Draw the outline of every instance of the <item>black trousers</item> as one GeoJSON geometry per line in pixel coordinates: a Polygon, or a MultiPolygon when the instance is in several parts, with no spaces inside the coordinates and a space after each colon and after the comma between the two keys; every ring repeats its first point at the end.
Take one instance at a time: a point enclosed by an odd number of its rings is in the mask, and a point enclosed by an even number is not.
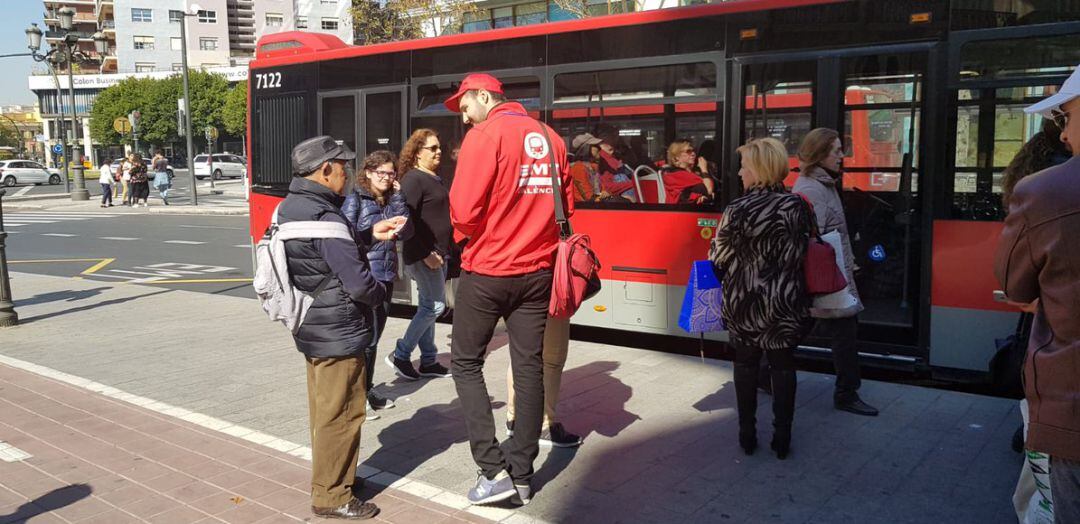
{"type": "Polygon", "coordinates": [[[834,403],[840,403],[849,402],[858,398],[858,391],[861,385],[861,378],[858,352],[856,344],[857,332],[857,317],[852,317],[829,319],[817,319],[817,328],[822,336],[830,339],[836,378],[834,393],[834,403]]]}
{"type": "MultiPolygon", "coordinates": [[[[756,426],[757,392],[763,349],[745,343],[733,337],[731,343],[735,351],[734,374],[740,431],[751,434],[756,426]]],[[[764,351],[769,364],[769,376],[772,382],[773,398],[774,427],[777,433],[790,433],[794,413],[796,386],[796,378],[794,356],[794,348],[764,351]]]]}
{"type": "Polygon", "coordinates": [[[494,277],[463,271],[456,292],[451,346],[452,360],[451,369],[464,414],[472,455],[486,478],[492,479],[504,468],[517,483],[527,483],[533,475],[533,463],[539,452],[538,440],[543,416],[543,341],[551,292],[552,271],[545,270],[518,276],[494,277]],[[513,437],[507,442],[505,455],[496,438],[491,402],[483,374],[487,348],[499,318],[505,319],[509,337],[509,348],[515,395],[515,429],[513,437]]]}
{"type": "Polygon", "coordinates": [[[363,353],[367,372],[365,373],[366,383],[365,391],[370,393],[373,386],[373,375],[378,344],[386,325],[392,301],[394,282],[382,282],[386,288],[386,298],[384,302],[374,307],[374,319],[375,333],[369,346],[365,348],[363,353]]]}

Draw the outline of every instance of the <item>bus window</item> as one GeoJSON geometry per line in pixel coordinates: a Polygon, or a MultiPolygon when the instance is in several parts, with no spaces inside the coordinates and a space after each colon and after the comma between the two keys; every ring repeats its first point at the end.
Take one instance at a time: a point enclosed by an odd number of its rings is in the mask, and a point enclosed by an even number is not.
{"type": "MultiPolygon", "coordinates": [[[[420,116],[435,114],[444,114],[449,112],[442,103],[456,92],[460,83],[460,79],[456,81],[426,84],[418,85],[416,93],[416,108],[415,115],[420,116]]],[[[528,110],[540,110],[540,83],[538,78],[530,76],[524,77],[516,77],[500,78],[506,98],[520,102],[528,110]]]]}
{"type": "MultiPolygon", "coordinates": [[[[913,59],[910,54],[897,57],[864,57],[849,66],[852,71],[845,78],[844,113],[845,146],[848,152],[844,159],[845,188],[873,192],[899,192],[904,153],[913,151],[913,169],[918,170],[919,109],[917,104],[921,102],[922,78],[910,70],[918,65],[906,63],[913,59]]],[[[917,174],[912,173],[912,192],[918,191],[917,174]]]]}
{"type": "Polygon", "coordinates": [[[357,115],[357,103],[356,94],[350,94],[335,96],[324,96],[320,98],[321,134],[329,135],[344,142],[351,150],[357,151],[356,143],[357,115]]]}
{"type": "Polygon", "coordinates": [[[558,74],[554,80],[554,105],[578,103],[617,102],[678,97],[683,98],[693,97],[714,100],[717,95],[717,76],[715,63],[707,62],[697,63],[558,74]]]}
{"type": "MultiPolygon", "coordinates": [[[[1043,117],[1025,114],[1023,108],[1055,91],[1057,86],[1029,86],[1016,88],[982,89],[958,89],[955,169],[953,177],[951,218],[965,220],[1002,220],[1006,214],[1002,198],[1004,171],[1025,145],[1035,137],[1042,142],[1043,117]]],[[[1051,137],[1046,143],[1059,143],[1051,137]]],[[[1040,151],[1048,151],[1049,147],[1040,147],[1040,151]]],[[[1059,156],[1067,156],[1060,148],[1059,156]]]]}
{"type": "MultiPolygon", "coordinates": [[[[814,106],[816,66],[813,62],[786,62],[748,65],[744,72],[742,143],[754,138],[772,137],[782,142],[788,152],[790,168],[798,166],[797,150],[803,138],[812,128],[814,117],[814,106]]],[[[784,182],[789,187],[793,186],[798,175],[793,170],[784,182]]]]}

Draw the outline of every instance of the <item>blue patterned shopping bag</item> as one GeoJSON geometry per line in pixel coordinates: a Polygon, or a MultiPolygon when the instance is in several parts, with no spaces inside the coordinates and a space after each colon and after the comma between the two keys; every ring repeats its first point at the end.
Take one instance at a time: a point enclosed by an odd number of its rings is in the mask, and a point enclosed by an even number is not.
{"type": "Polygon", "coordinates": [[[700,333],[722,331],[724,327],[721,317],[722,291],[722,286],[713,269],[711,262],[707,260],[693,261],[693,263],[677,325],[689,333],[700,333]]]}

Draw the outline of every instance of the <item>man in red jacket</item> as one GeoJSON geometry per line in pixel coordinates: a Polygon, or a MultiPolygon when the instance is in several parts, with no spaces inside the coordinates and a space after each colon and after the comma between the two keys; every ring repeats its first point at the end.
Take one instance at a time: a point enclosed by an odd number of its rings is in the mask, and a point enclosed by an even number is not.
{"type": "Polygon", "coordinates": [[[522,104],[505,99],[500,81],[487,74],[469,74],[445,104],[451,111],[462,112],[464,123],[473,125],[462,143],[450,199],[450,214],[456,240],[468,239],[461,258],[462,273],[455,299],[451,368],[464,413],[473,457],[481,470],[475,487],[467,495],[472,504],[486,504],[512,498],[516,494],[527,504],[531,495],[530,485],[543,415],[542,349],[552,285],[552,269],[560,235],[555,222],[553,189],[559,186],[569,215],[573,208],[572,186],[568,169],[565,144],[554,130],[528,116],[522,104]],[[505,319],[510,341],[509,347],[514,384],[516,415],[514,436],[507,443],[505,456],[496,439],[492,407],[483,375],[484,356],[499,318],[505,319]]]}

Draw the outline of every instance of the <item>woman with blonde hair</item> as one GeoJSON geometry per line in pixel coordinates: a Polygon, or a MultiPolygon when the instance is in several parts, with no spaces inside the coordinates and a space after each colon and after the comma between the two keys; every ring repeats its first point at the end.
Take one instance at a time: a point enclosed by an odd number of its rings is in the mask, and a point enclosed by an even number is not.
{"type": "Polygon", "coordinates": [[[687,139],[677,139],[668,146],[666,157],[666,163],[661,170],[668,203],[693,203],[702,204],[712,201],[715,196],[715,182],[709,173],[701,169],[703,164],[697,156],[691,141],[687,139]]]}
{"type": "Polygon", "coordinates": [[[445,284],[453,231],[450,223],[449,194],[448,188],[437,174],[442,151],[437,133],[433,129],[421,128],[414,131],[405,144],[399,156],[398,178],[408,209],[413,229],[413,236],[405,241],[403,255],[406,273],[417,285],[419,297],[418,307],[402,338],[397,341],[394,353],[384,359],[400,378],[418,381],[421,377],[446,378],[451,377],[450,371],[436,360],[438,351],[435,345],[434,324],[446,308],[445,284]],[[421,353],[419,371],[411,363],[411,354],[418,345],[421,353]]]}
{"type": "Polygon", "coordinates": [[[745,192],[724,210],[722,222],[712,242],[709,257],[723,282],[722,316],[735,352],[734,375],[739,422],[739,442],[746,454],[752,454],[757,447],[756,428],[757,389],[762,352],[769,361],[773,392],[774,434],[771,446],[778,458],[785,459],[789,452],[795,402],[796,380],[794,362],[794,349],[807,333],[811,323],[809,312],[810,301],[805,289],[803,263],[812,227],[810,211],[799,197],[788,192],[782,183],[788,172],[787,154],[782,144],[774,138],[754,139],[738,149],[742,164],[739,174],[745,192]]]}
{"type": "Polygon", "coordinates": [[[800,174],[792,190],[804,197],[812,204],[818,228],[822,235],[836,230],[840,234],[844,260],[842,269],[848,284],[847,290],[855,299],[851,306],[840,309],[826,309],[812,308],[811,315],[817,319],[817,329],[832,340],[831,346],[836,376],[834,395],[834,408],[865,416],[876,416],[879,411],[861,400],[857,392],[861,384],[858,351],[856,345],[857,315],[863,308],[854,279],[854,257],[840,193],[842,182],[841,164],[843,157],[843,148],[837,131],[825,128],[815,128],[804,137],[798,150],[800,174]]]}

